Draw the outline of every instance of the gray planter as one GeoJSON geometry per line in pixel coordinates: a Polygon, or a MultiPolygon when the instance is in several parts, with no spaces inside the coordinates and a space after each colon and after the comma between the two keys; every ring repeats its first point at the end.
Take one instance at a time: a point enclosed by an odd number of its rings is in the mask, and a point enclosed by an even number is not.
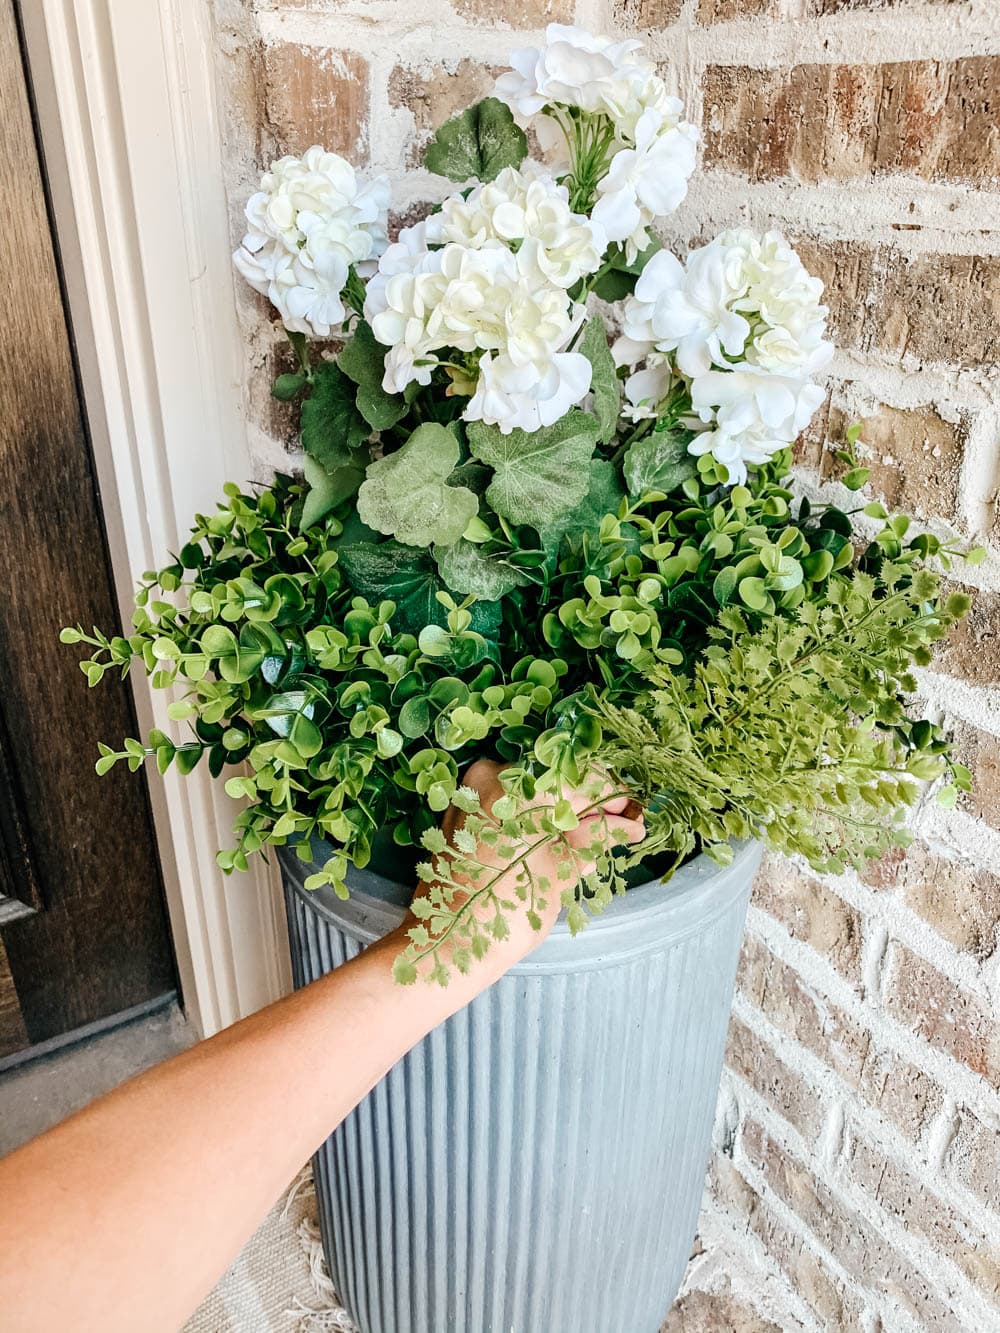
{"type": "MultiPolygon", "coordinates": [[[[338,1291],[363,1333],[656,1333],[676,1295],[691,1249],[701,1199],[744,917],[760,848],[749,843],[724,870],[701,856],[664,885],[656,881],[629,891],[574,940],[563,923],[522,964],[412,1050],[324,1145],[314,1161],[325,1251],[338,1291]]],[[[368,871],[354,873],[351,900],[301,887],[310,867],[282,854],[295,981],[300,987],[339,965],[399,923],[411,889],[368,871]]]]}

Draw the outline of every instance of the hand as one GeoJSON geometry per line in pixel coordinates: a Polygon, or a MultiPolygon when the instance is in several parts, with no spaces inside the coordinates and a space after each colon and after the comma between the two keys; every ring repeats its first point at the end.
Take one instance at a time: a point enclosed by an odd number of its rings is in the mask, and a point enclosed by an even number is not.
{"type": "MultiPolygon", "coordinates": [[[[594,795],[592,782],[583,788],[562,792],[580,817],[579,825],[563,835],[565,844],[574,849],[573,875],[559,879],[559,870],[565,859],[565,847],[554,843],[539,831],[539,844],[523,858],[535,876],[550,881],[544,908],[537,909],[541,928],[535,929],[521,905],[507,915],[508,937],[494,942],[482,963],[471,970],[484,987],[534,949],[547,936],[559,914],[562,895],[595,867],[592,851],[595,842],[604,848],[639,843],[646,834],[640,807],[626,795],[614,795],[609,783],[594,795]]],[[[478,760],[465,774],[462,784],[478,792],[483,813],[489,815],[495,802],[506,794],[499,777],[503,766],[487,760],[478,760]]],[[[511,858],[500,857],[494,848],[480,841],[474,854],[477,860],[502,872],[490,886],[497,897],[517,900],[517,871],[510,864],[511,858]]],[[[453,842],[455,832],[465,824],[465,815],[452,805],[443,816],[442,830],[449,842],[453,842]]],[[[486,894],[471,908],[484,924],[494,918],[496,908],[486,894]]],[[[544,811],[553,807],[556,799],[551,793],[538,793],[533,803],[538,823],[544,811]]],[[[454,910],[468,900],[469,895],[455,890],[448,904],[454,910]]],[[[522,855],[532,841],[527,839],[522,847],[515,846],[514,859],[522,855]]],[[[478,886],[474,881],[456,874],[455,879],[468,884],[470,892],[478,886]]],[[[414,900],[428,895],[427,886],[419,886],[414,900]]],[[[411,917],[406,929],[417,919],[411,917]]],[[[450,968],[451,958],[443,959],[450,968]]],[[[450,952],[448,944],[441,951],[450,952]]]]}

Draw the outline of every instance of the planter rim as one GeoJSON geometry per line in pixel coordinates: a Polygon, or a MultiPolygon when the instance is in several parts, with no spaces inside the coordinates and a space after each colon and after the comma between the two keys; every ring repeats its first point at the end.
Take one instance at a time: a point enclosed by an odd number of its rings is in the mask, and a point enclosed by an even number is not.
{"type": "MultiPolygon", "coordinates": [[[[666,884],[656,878],[615,897],[602,913],[591,918],[586,929],[573,938],[562,915],[547,938],[510,971],[514,975],[580,971],[613,966],[661,950],[704,928],[746,891],[747,881],[754,873],[762,853],[761,843],[752,841],[734,844],[734,858],[730,866],[720,867],[703,853],[680,868],[666,884]]],[[[366,947],[401,924],[413,888],[366,869],[349,871],[350,899],[342,900],[328,887],[306,890],[303,883],[314,867],[301,861],[290,848],[277,849],[286,879],[294,892],[312,910],[366,947]]]]}

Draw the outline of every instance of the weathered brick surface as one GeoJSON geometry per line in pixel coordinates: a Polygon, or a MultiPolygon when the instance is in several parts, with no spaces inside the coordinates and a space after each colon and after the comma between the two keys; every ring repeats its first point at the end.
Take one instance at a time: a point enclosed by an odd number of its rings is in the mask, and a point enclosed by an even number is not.
{"type": "Polygon", "coordinates": [[[830,959],[839,970],[853,980],[858,976],[861,941],[861,920],[858,912],[818,879],[801,873],[790,864],[775,857],[766,857],[755,883],[753,903],[779,920],[794,938],[807,944],[830,959]]]}
{"type": "Polygon", "coordinates": [[[968,616],[954,627],[947,641],[939,650],[936,666],[979,686],[994,687],[1000,684],[1000,593],[966,588],[974,596],[973,606],[968,616]]]}
{"type": "Polygon", "coordinates": [[[807,0],[807,13],[813,17],[823,17],[844,12],[888,9],[928,3],[941,5],[962,4],[966,0],[807,0]]]}
{"type": "Polygon", "coordinates": [[[995,113],[996,90],[1000,79],[1000,57],[983,56],[951,61],[906,61],[875,65],[804,64],[787,70],[712,65],[704,75],[706,163],[740,171],[757,180],[789,175],[808,181],[839,181],[900,171],[926,179],[993,183],[1000,175],[1000,132],[995,113]]]}
{"type": "Polygon", "coordinates": [[[713,1160],[709,1186],[714,1198],[726,1203],[734,1220],[741,1229],[757,1236],[769,1254],[773,1256],[792,1287],[811,1309],[824,1328],[843,1330],[861,1329],[862,1304],[854,1293],[835,1277],[808,1239],[789,1230],[769,1204],[748,1182],[729,1158],[721,1154],[713,1160]]]}
{"type": "Polygon", "coordinates": [[[849,1178],[891,1215],[900,1220],[911,1233],[921,1236],[965,1274],[988,1299],[995,1303],[1000,1295],[1000,1248],[994,1238],[972,1227],[907,1169],[861,1139],[855,1138],[852,1145],[846,1170],[849,1178]]]}
{"type": "Polygon", "coordinates": [[[548,22],[572,23],[574,14],[574,0],[507,0],[501,5],[492,0],[450,0],[458,16],[468,22],[492,26],[497,25],[518,28],[543,28],[548,22]]]}
{"type": "Polygon", "coordinates": [[[885,405],[861,416],[844,410],[834,394],[810,425],[809,438],[819,435],[829,445],[820,457],[823,477],[840,477],[847,467],[835,460],[834,451],[843,448],[846,429],[857,421],[861,425],[862,461],[870,470],[869,490],[889,507],[923,517],[955,517],[965,434],[962,424],[946,421],[931,405],[903,409],[885,405]]]}
{"type": "Polygon", "coordinates": [[[872,887],[898,889],[907,904],[956,947],[984,962],[996,951],[1000,929],[1000,877],[960,857],[935,854],[926,844],[918,840],[905,853],[898,849],[870,866],[864,878],[872,887]]]}
{"type": "Polygon", "coordinates": [[[887,1007],[900,1023],[983,1078],[994,1088],[1000,1090],[1000,1029],[995,1014],[967,992],[962,990],[940,971],[899,943],[892,943],[889,953],[889,976],[886,995],[887,1007]]]}
{"type": "Polygon", "coordinates": [[[958,1129],[949,1147],[947,1164],[950,1175],[975,1194],[984,1205],[1000,1214],[1000,1119],[989,1124],[968,1107],[962,1107],[958,1129]]]}
{"type": "Polygon", "coordinates": [[[389,77],[388,91],[391,104],[411,111],[414,122],[414,133],[408,145],[408,160],[413,164],[419,163],[425,145],[439,126],[453,115],[491,93],[499,68],[486,66],[466,57],[427,67],[398,66],[389,77]]]}
{"type": "Polygon", "coordinates": [[[615,0],[614,9],[614,18],[617,25],[626,30],[645,32],[661,29],[674,22],[680,16],[682,0],[615,0]]]}
{"type": "Polygon", "coordinates": [[[704,24],[754,17],[777,17],[780,13],[780,0],[699,0],[696,13],[698,22],[704,24]]]}
{"type": "Polygon", "coordinates": [[[824,1108],[821,1100],[805,1081],[777,1057],[772,1049],[735,1016],[730,1024],[726,1055],[726,1063],[765,1099],[787,1121],[797,1129],[807,1142],[815,1142],[823,1128],[824,1108]]]}
{"type": "Polygon", "coordinates": [[[661,1333],[783,1333],[779,1326],[759,1315],[729,1291],[711,1292],[697,1290],[687,1294],[679,1300],[662,1326],[661,1333]]]}
{"type": "Polygon", "coordinates": [[[847,1199],[834,1193],[818,1179],[810,1166],[790,1156],[760,1123],[748,1119],[742,1137],[742,1148],[747,1158],[761,1172],[772,1190],[855,1281],[872,1293],[883,1294],[900,1305],[922,1327],[949,1333],[965,1333],[960,1323],[935,1290],[933,1282],[882,1236],[847,1199]]]}
{"type": "Polygon", "coordinates": [[[794,969],[780,960],[755,936],[748,934],[742,951],[737,982],[740,991],[773,1024],[822,1060],[850,1085],[857,1086],[868,1058],[871,1041],[870,1033],[814,987],[810,987],[794,969]]]}
{"type": "Polygon", "coordinates": [[[319,47],[282,43],[265,47],[263,57],[261,121],[263,137],[271,156],[300,152],[317,143],[358,163],[365,159],[368,136],[368,63],[356,53],[319,47]]]}
{"type": "Polygon", "coordinates": [[[863,1098],[886,1117],[909,1138],[918,1141],[943,1104],[944,1095],[941,1089],[928,1075],[911,1063],[886,1050],[873,1050],[865,1064],[860,1082],[860,1091],[863,1098]]]}
{"type": "Polygon", "coordinates": [[[994,829],[1000,829],[1000,738],[979,728],[963,723],[955,723],[952,727],[958,757],[970,768],[973,776],[973,791],[961,797],[960,802],[963,808],[983,820],[994,829]]]}
{"type": "Polygon", "coordinates": [[[1000,259],[992,256],[923,254],[909,255],[894,246],[871,246],[855,241],[821,241],[798,235],[794,241],[805,265],[825,282],[832,335],[842,348],[896,358],[912,357],[926,363],[949,362],[964,366],[991,364],[1000,356],[1000,259]]]}
{"type": "Polygon", "coordinates": [[[879,256],[884,269],[883,281],[873,296],[872,349],[891,356],[912,356],[923,362],[946,361],[972,366],[994,362],[1000,354],[1000,257],[968,255],[921,255],[902,257],[887,247],[879,256]]]}

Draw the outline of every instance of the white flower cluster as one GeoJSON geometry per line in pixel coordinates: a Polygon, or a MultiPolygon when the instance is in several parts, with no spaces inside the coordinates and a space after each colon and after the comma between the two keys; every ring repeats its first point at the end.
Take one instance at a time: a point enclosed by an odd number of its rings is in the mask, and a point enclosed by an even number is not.
{"type": "Polygon", "coordinates": [[[446,200],[440,212],[408,230],[382,256],[376,276],[368,284],[365,315],[377,339],[387,347],[383,385],[388,392],[400,392],[412,381],[428,385],[444,349],[463,356],[462,364],[447,363],[455,388],[472,394],[462,416],[497,425],[506,433],[517,427],[529,432],[554,423],[587,394],[591,381],[591,364],[582,354],[567,350],[585,318],[585,306],[570,299],[567,289],[600,266],[605,248],[603,233],[587,218],[570,212],[566,189],[535,169],[506,169],[492,182],[446,200]]]}
{"type": "Polygon", "coordinates": [[[827,309],[820,302],[823,283],[808,274],[796,253],[777,231],[760,236],[747,230],[731,230],[690,254],[685,265],[664,250],[649,260],[624,308],[624,332],[613,348],[618,365],[646,364],[625,382],[633,419],[655,416],[678,374],[688,379],[698,435],[690,452],[710,453],[728,468],[731,483],[746,480],[747,464],[759,464],[794,440],[822,401],[823,391],[810,379],[828,363],[833,347],[823,339],[827,309]]]}
{"type": "Polygon", "coordinates": [[[432,244],[456,243],[477,249],[492,239],[527,250],[542,279],[566,290],[600,267],[608,243],[602,228],[590,218],[570,211],[568,190],[536,163],[528,162],[521,169],[505,168],[492,182],[475,187],[466,197],[456,194],[444,201],[439,212],[427,218],[425,239],[432,244]]]}
{"type": "MultiPolygon", "coordinates": [[[[683,103],[669,95],[652,62],[640,53],[640,41],[618,41],[590,34],[576,26],[549,24],[544,47],[515,50],[511,56],[512,69],[498,78],[494,94],[508,105],[522,124],[540,116],[537,127],[544,140],[553,122],[568,136],[571,128],[564,113],[579,111],[609,121],[614,135],[608,149],[609,166],[597,182],[593,220],[603,228],[607,241],[622,243],[630,261],[650,244],[647,228],[655,217],[673,213],[683,200],[695,165],[698,134],[694,126],[682,120],[683,103]]],[[[602,132],[602,120],[597,120],[597,134],[602,132]]]]}
{"type": "MultiPolygon", "coordinates": [[[[447,199],[430,217],[387,245],[388,181],[383,177],[365,183],[346,160],[319,147],[276,161],[247,205],[248,231],[233,261],[252,286],[274,302],[288,331],[324,337],[348,332],[360,294],[351,273],[365,279],[364,316],[384,351],[382,387],[395,394],[415,383],[465,397],[464,419],[531,432],[555,423],[590,393],[593,367],[575,346],[585,319],[587,294],[598,275],[649,248],[651,221],[678,208],[695,164],[697,135],[637,41],[595,36],[573,26],[550,24],[543,46],[513,52],[511,69],[497,80],[496,93],[522,125],[530,121],[543,142],[554,133],[569,155],[560,168],[526,161],[447,199]]],[[[736,482],[799,434],[822,397],[813,379],[830,357],[821,287],[780,234],[732,230],[690,254],[684,264],[663,250],[647,262],[623,311],[624,332],[614,346],[616,363],[628,367],[625,416],[635,422],[667,415],[697,432],[690,451],[711,454],[736,482]]],[[[506,142],[494,119],[495,149],[516,162],[524,141],[506,142]]],[[[465,141],[477,142],[471,120],[462,131],[465,141]]]]}
{"type": "Polygon", "coordinates": [[[315,145],[300,158],[286,156],[275,162],[246,206],[248,230],[233,258],[236,267],[254,289],[270,298],[288,331],[327,337],[341,329],[347,313],[342,297],[352,264],[361,276],[374,271],[374,263],[385,248],[389,185],[384,176],[363,184],[348,161],[315,145]]]}

